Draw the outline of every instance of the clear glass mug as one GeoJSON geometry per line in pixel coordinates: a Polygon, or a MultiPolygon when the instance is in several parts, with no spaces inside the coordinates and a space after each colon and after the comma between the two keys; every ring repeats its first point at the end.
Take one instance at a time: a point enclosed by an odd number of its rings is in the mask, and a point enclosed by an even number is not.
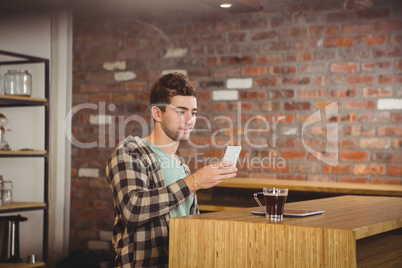
{"type": "Polygon", "coordinates": [[[264,209],[267,218],[273,220],[283,220],[284,207],[287,199],[288,193],[288,189],[278,188],[268,188],[264,187],[262,192],[254,193],[254,198],[259,206],[264,209]],[[264,207],[258,198],[259,194],[264,195],[265,206],[264,207]]]}
{"type": "Polygon", "coordinates": [[[3,181],[3,186],[1,190],[2,192],[2,205],[9,205],[12,203],[13,197],[13,186],[12,181],[3,181]]]}

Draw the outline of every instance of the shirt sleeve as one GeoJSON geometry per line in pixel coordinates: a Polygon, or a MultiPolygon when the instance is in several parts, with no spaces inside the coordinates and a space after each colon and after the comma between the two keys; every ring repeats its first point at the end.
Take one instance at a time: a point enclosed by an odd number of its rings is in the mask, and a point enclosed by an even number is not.
{"type": "Polygon", "coordinates": [[[146,223],[166,214],[186,201],[190,195],[190,191],[184,180],[180,180],[175,183],[165,186],[163,182],[163,175],[161,170],[157,161],[154,161],[138,148],[133,150],[124,146],[116,149],[109,159],[106,169],[109,185],[112,191],[117,212],[121,215],[121,219],[128,225],[136,227],[146,223]]]}

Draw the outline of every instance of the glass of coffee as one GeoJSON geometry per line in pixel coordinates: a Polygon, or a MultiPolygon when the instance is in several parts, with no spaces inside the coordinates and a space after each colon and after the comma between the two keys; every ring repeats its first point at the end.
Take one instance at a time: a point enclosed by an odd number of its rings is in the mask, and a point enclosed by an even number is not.
{"type": "Polygon", "coordinates": [[[263,187],[263,192],[260,192],[254,193],[254,198],[260,207],[264,209],[266,213],[265,212],[266,217],[270,219],[271,220],[282,220],[283,218],[284,208],[288,194],[288,189],[278,188],[267,188],[263,187]],[[259,194],[264,195],[265,206],[262,205],[258,198],[259,194]]]}

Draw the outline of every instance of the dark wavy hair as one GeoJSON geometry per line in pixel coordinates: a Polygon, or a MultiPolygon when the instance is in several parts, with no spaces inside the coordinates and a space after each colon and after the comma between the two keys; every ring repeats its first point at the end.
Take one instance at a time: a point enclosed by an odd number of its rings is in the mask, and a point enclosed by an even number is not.
{"type": "Polygon", "coordinates": [[[164,112],[165,112],[165,107],[171,103],[171,99],[175,96],[179,95],[184,96],[192,96],[196,97],[196,91],[190,82],[188,78],[184,74],[178,73],[169,73],[162,76],[156,81],[154,83],[151,88],[150,98],[150,102],[151,106],[156,106],[164,112]]]}

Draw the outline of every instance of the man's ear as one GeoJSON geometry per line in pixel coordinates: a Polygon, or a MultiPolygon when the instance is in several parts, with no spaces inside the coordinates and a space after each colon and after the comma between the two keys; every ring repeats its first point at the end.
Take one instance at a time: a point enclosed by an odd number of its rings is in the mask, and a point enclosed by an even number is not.
{"type": "Polygon", "coordinates": [[[152,106],[151,109],[152,116],[154,119],[154,120],[158,122],[161,121],[162,112],[158,107],[154,106],[152,106]]]}

